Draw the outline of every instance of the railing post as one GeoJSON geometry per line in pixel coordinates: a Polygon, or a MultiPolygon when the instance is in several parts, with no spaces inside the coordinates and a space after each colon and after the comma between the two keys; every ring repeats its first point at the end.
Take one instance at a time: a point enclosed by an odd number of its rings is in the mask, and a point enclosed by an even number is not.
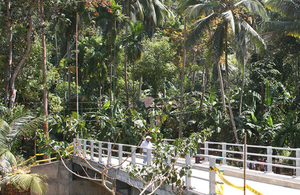
{"type": "MultiPolygon", "coordinates": [[[[187,189],[191,189],[192,185],[191,187],[191,177],[189,177],[190,171],[192,170],[188,170],[187,173],[186,177],[185,175],[185,180],[187,189]]],[[[189,154],[186,154],[185,157],[185,165],[188,166],[192,164],[191,161],[192,158],[191,158],[189,154]]]]}
{"type": "Polygon", "coordinates": [[[243,148],[243,162],[244,166],[243,164],[244,169],[247,169],[248,168],[247,163],[248,157],[246,156],[248,156],[247,153],[248,152],[247,149],[248,148],[246,143],[245,145],[244,143],[243,148]],[[245,146],[246,144],[246,148],[245,146]],[[246,157],[246,161],[245,159],[246,157]],[[244,163],[245,161],[246,163],[244,163]]]}
{"type": "Polygon", "coordinates": [[[77,145],[77,149],[78,155],[82,157],[83,156],[82,151],[82,140],[81,139],[77,139],[78,141],[77,145]]]}
{"type": "Polygon", "coordinates": [[[100,140],[98,143],[98,151],[99,149],[98,154],[98,162],[101,163],[102,163],[102,143],[100,140]]]}
{"type": "MultiPolygon", "coordinates": [[[[213,169],[209,171],[209,195],[215,195],[216,193],[216,176],[215,169],[214,171],[213,169]]],[[[214,158],[209,158],[209,167],[215,167],[216,159],[214,158]]]]}
{"type": "Polygon", "coordinates": [[[92,140],[90,144],[90,151],[91,149],[90,153],[91,157],[89,158],[92,160],[94,160],[94,141],[92,140]]]}
{"type": "Polygon", "coordinates": [[[226,148],[226,144],[224,141],[222,144],[222,156],[223,160],[222,161],[222,165],[226,165],[227,164],[226,159],[227,151],[226,153],[227,146],[226,148]]]}
{"type": "MultiPolygon", "coordinates": [[[[118,146],[119,151],[118,149],[119,164],[123,163],[122,162],[123,156],[123,146],[124,145],[120,144],[118,146]]],[[[123,166],[119,167],[122,168],[122,167],[123,166]]]]}
{"type": "MultiPolygon", "coordinates": [[[[297,149],[296,154],[296,159],[297,157],[296,162],[296,167],[299,168],[300,168],[300,149],[297,149]]],[[[296,169],[296,176],[299,177],[300,175],[300,169],[296,169]]]]}
{"type": "Polygon", "coordinates": [[[73,154],[75,157],[76,153],[76,138],[74,138],[73,141],[73,154]]]}
{"type": "Polygon", "coordinates": [[[86,158],[86,139],[84,139],[83,142],[83,157],[86,158]]]}
{"type": "Polygon", "coordinates": [[[135,153],[136,149],[136,146],[132,146],[131,149],[131,153],[132,153],[131,157],[131,161],[132,163],[136,163],[136,151],[135,153]]]}
{"type": "Polygon", "coordinates": [[[152,158],[151,160],[152,156],[151,155],[152,149],[146,149],[147,151],[147,166],[151,166],[152,158]]]}
{"type": "MultiPolygon", "coordinates": [[[[208,154],[208,143],[206,142],[204,142],[204,151],[205,149],[204,153],[206,157],[208,154]]],[[[207,156],[206,158],[205,156],[205,162],[209,161],[208,160],[207,156]]]]}
{"type": "Polygon", "coordinates": [[[110,166],[111,166],[111,156],[112,154],[111,149],[111,145],[113,144],[109,143],[107,145],[108,148],[107,153],[107,165],[110,166]]]}
{"type": "Polygon", "coordinates": [[[267,148],[267,163],[271,163],[267,165],[267,173],[272,173],[272,148],[273,147],[269,146],[267,148]]]}

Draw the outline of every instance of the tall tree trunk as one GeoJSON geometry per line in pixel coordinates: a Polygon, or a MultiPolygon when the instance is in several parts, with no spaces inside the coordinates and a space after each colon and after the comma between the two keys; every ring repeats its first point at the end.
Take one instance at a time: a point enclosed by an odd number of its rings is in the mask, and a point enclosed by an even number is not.
{"type": "Polygon", "coordinates": [[[241,94],[240,98],[239,113],[240,116],[242,111],[243,97],[244,88],[245,78],[245,61],[243,61],[243,65],[242,78],[241,94]]]}
{"type": "Polygon", "coordinates": [[[133,87],[133,92],[132,99],[133,97],[132,101],[133,99],[133,104],[135,104],[135,63],[134,58],[132,64],[133,62],[132,66],[133,65],[132,73],[133,87]]]}
{"type": "MultiPolygon", "coordinates": [[[[45,30],[43,26],[42,32],[42,42],[43,54],[42,58],[43,74],[43,96],[43,115],[46,116],[48,115],[48,111],[47,92],[47,73],[46,52],[46,45],[45,30]]],[[[40,15],[40,21],[42,25],[44,25],[45,21],[44,20],[44,13],[43,4],[43,0],[40,0],[40,5],[39,9],[40,15]]],[[[49,139],[48,126],[48,122],[47,119],[44,123],[43,128],[44,134],[46,135],[46,139],[49,139]]],[[[44,155],[44,159],[49,159],[49,157],[48,155],[44,155]]],[[[47,161],[45,161],[45,163],[49,163],[51,161],[49,160],[47,161]]]]}
{"type": "Polygon", "coordinates": [[[55,28],[55,45],[56,59],[56,66],[59,67],[59,61],[58,46],[57,34],[56,25],[55,28]]]}
{"type": "Polygon", "coordinates": [[[208,71],[205,65],[203,68],[202,86],[202,95],[200,103],[200,105],[197,116],[196,122],[194,128],[194,132],[197,132],[199,121],[200,123],[200,115],[202,110],[203,100],[204,102],[204,97],[206,89],[206,75],[208,71]]]}
{"type": "Polygon", "coordinates": [[[298,86],[299,88],[298,84],[299,86],[298,82],[299,78],[298,80],[299,76],[299,67],[298,62],[299,64],[299,60],[298,58],[296,62],[295,73],[295,98],[296,96],[295,102],[298,102],[299,98],[299,91],[298,86]]]}
{"type": "MultiPolygon", "coordinates": [[[[112,77],[113,71],[113,66],[115,62],[115,58],[114,54],[113,54],[112,53],[113,52],[111,48],[111,56],[112,55],[113,55],[113,59],[113,60],[110,64],[110,105],[113,105],[112,101],[113,103],[112,97],[113,93],[112,92],[113,88],[112,90],[113,85],[112,87],[113,83],[113,75],[112,77]]],[[[114,47],[113,51],[114,50],[115,50],[115,45],[114,43],[114,47]]]]}
{"type": "Polygon", "coordinates": [[[143,78],[141,75],[139,83],[139,89],[138,98],[140,101],[141,97],[141,93],[142,87],[143,78]]]}
{"type": "Polygon", "coordinates": [[[186,23],[187,19],[185,17],[184,26],[184,37],[183,54],[183,62],[181,74],[181,82],[180,99],[180,110],[179,133],[178,137],[181,138],[182,136],[182,130],[183,116],[183,112],[182,114],[183,108],[183,93],[184,77],[184,72],[186,60],[186,45],[185,47],[186,39],[186,23]]]}
{"type": "Polygon", "coordinates": [[[34,2],[36,1],[32,0],[28,10],[28,29],[26,37],[26,42],[27,42],[25,51],[21,59],[18,63],[14,70],[10,80],[9,87],[9,100],[8,107],[11,108],[13,107],[15,100],[16,96],[15,81],[16,78],[19,71],[21,67],[24,63],[29,53],[31,45],[31,38],[33,25],[32,18],[32,11],[34,4],[34,2]]]}
{"type": "Polygon", "coordinates": [[[67,55],[68,71],[68,114],[70,114],[70,109],[71,93],[71,74],[70,67],[71,51],[71,26],[70,24],[67,28],[66,43],[67,51],[67,55]]]}
{"type": "MultiPolygon", "coordinates": [[[[124,69],[125,79],[125,83],[126,99],[126,106],[129,106],[129,98],[128,85],[127,70],[127,58],[126,54],[127,50],[127,42],[125,45],[125,50],[124,54],[125,52],[124,59],[124,69]]],[[[126,37],[128,33],[126,29],[126,37]]]]}
{"type": "MultiPolygon", "coordinates": [[[[127,50],[127,45],[129,44],[125,43],[124,60],[124,66],[125,82],[126,98],[126,106],[129,106],[129,99],[128,86],[127,71],[127,58],[126,54],[127,50]]],[[[130,10],[129,5],[130,7],[130,1],[128,0],[125,2],[127,3],[126,10],[126,15],[127,13],[130,18],[130,10]]],[[[128,35],[128,26],[127,22],[125,26],[126,30],[126,38],[128,35]]]]}
{"type": "Polygon", "coordinates": [[[222,99],[222,103],[224,112],[226,112],[226,109],[225,96],[223,82],[222,74],[220,66],[220,63],[218,63],[217,66],[218,74],[220,85],[222,99]]]}
{"type": "Polygon", "coordinates": [[[7,25],[8,33],[7,37],[8,47],[8,61],[7,72],[6,85],[4,101],[4,105],[7,107],[8,107],[9,101],[9,94],[10,82],[12,71],[11,73],[12,65],[12,43],[13,31],[11,21],[11,11],[10,13],[11,4],[10,0],[8,0],[7,5],[7,25]]]}
{"type": "MultiPolygon", "coordinates": [[[[77,122],[79,119],[79,101],[78,84],[78,13],[76,10],[76,27],[75,44],[76,55],[75,59],[76,73],[76,106],[77,122]]],[[[78,134],[76,134],[77,139],[78,138],[78,134]]]]}
{"type": "Polygon", "coordinates": [[[232,110],[230,99],[229,81],[228,70],[227,53],[228,52],[227,49],[228,45],[227,47],[227,35],[228,25],[229,24],[225,23],[225,63],[226,79],[226,86],[227,92],[228,104],[229,112],[232,124],[232,126],[236,141],[237,144],[239,144],[239,140],[237,135],[235,123],[232,110]]]}
{"type": "Polygon", "coordinates": [[[262,102],[261,107],[261,117],[263,117],[264,113],[264,108],[265,94],[264,86],[264,82],[261,82],[261,98],[262,102]]]}

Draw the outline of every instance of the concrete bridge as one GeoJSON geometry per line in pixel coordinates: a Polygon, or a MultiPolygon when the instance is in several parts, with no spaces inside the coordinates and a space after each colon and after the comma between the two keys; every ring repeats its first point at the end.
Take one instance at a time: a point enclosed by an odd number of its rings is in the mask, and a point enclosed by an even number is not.
{"type": "MultiPolygon", "coordinates": [[[[186,189],[183,194],[217,194],[219,188],[214,184],[219,183],[224,189],[223,195],[227,195],[243,194],[243,191],[223,183],[225,182],[219,178],[214,170],[208,168],[213,166],[220,170],[224,171],[224,177],[235,186],[243,186],[244,182],[244,160],[246,160],[246,183],[258,192],[265,195],[270,194],[274,195],[283,193],[290,194],[300,194],[300,149],[296,149],[247,145],[246,146],[237,144],[213,142],[205,142],[201,150],[201,154],[196,154],[192,157],[186,156],[178,160],[176,166],[192,165],[192,172],[191,177],[185,176],[186,189]],[[247,165],[253,163],[258,167],[263,166],[265,170],[263,171],[256,169],[249,169],[247,165]],[[260,162],[253,159],[265,158],[267,162],[260,162]],[[201,158],[201,163],[195,163],[195,158],[201,158]],[[280,155],[282,153],[286,153],[293,154],[288,156],[280,155]],[[243,151],[239,151],[236,147],[241,147],[243,151]],[[278,174],[279,169],[284,174],[278,174]],[[244,156],[248,159],[243,159],[244,156]],[[246,155],[243,155],[246,151],[246,155]]],[[[87,174],[93,178],[100,178],[100,174],[98,174],[89,167],[96,167],[101,172],[105,166],[111,166],[120,164],[125,160],[124,164],[120,167],[118,166],[108,172],[109,177],[116,178],[117,193],[122,194],[127,194],[134,195],[139,194],[138,188],[143,188],[144,186],[142,182],[136,178],[132,178],[124,169],[130,162],[135,163],[141,166],[151,166],[152,157],[149,152],[146,164],[143,164],[143,155],[134,152],[126,161],[126,157],[132,153],[127,151],[135,151],[138,146],[123,144],[82,139],[77,140],[79,141],[74,140],[74,154],[68,166],[76,173],[87,174]]],[[[88,189],[82,187],[87,185],[77,181],[86,182],[78,177],[70,176],[69,181],[69,183],[64,185],[68,187],[69,191],[60,194],[81,194],[80,189],[90,190],[92,193],[85,192],[82,194],[99,194],[99,190],[94,189],[90,183],[88,189]],[[78,183],[74,185],[74,179],[78,183]]],[[[155,194],[163,195],[174,194],[171,186],[167,185],[161,187],[155,194]]],[[[246,194],[255,194],[248,190],[246,194]]],[[[95,184],[99,185],[99,182],[92,182],[95,184]]],[[[47,194],[59,194],[55,192],[47,194]]],[[[170,142],[173,140],[164,140],[170,142]]],[[[65,182],[66,178],[61,180],[65,182]]],[[[62,187],[60,189],[67,189],[62,187]]]]}

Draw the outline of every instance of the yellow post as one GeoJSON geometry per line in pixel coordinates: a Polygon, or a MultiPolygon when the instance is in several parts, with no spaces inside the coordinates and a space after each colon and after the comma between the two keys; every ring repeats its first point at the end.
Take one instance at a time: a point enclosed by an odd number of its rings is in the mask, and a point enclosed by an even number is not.
{"type": "MultiPolygon", "coordinates": [[[[223,195],[224,191],[223,187],[224,183],[222,181],[220,184],[220,191],[222,195],[223,195]]],[[[224,170],[219,170],[221,176],[223,176],[223,174],[224,170]]]]}

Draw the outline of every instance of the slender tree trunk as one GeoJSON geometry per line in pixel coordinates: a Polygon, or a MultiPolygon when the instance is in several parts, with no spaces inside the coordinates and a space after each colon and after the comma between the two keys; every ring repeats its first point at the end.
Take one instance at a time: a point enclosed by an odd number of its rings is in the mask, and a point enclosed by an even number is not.
{"type": "Polygon", "coordinates": [[[199,121],[200,123],[200,115],[202,110],[203,100],[204,102],[204,97],[206,89],[206,75],[208,71],[206,67],[204,66],[203,70],[202,85],[202,95],[200,103],[200,105],[197,116],[196,122],[194,128],[194,132],[197,132],[199,121]]]}
{"type": "MultiPolygon", "coordinates": [[[[126,98],[126,105],[129,106],[129,98],[128,85],[127,70],[127,59],[126,55],[127,49],[127,43],[125,44],[125,48],[124,63],[125,61],[124,66],[125,82],[126,98]]],[[[127,37],[127,33],[128,33],[126,29],[126,35],[127,37]]]]}
{"type": "Polygon", "coordinates": [[[7,72],[6,85],[4,101],[4,105],[7,107],[8,107],[9,101],[9,94],[10,82],[12,71],[11,73],[12,65],[12,43],[13,31],[11,21],[11,11],[10,13],[11,4],[10,0],[8,0],[7,5],[7,24],[8,34],[7,38],[8,46],[8,61],[7,72]]]}
{"type": "MultiPolygon", "coordinates": [[[[193,71],[192,74],[193,74],[192,81],[191,90],[189,91],[194,91],[195,76],[195,72],[197,71],[193,71]]],[[[195,63],[196,59],[196,54],[198,53],[198,49],[194,49],[193,56],[193,63],[195,63]]],[[[190,113],[191,106],[188,107],[188,112],[187,121],[190,121],[191,111],[190,113]]],[[[189,96],[189,100],[191,103],[192,99],[192,97],[190,94],[189,96]]],[[[203,73],[204,75],[204,72],[203,73]]]]}
{"type": "Polygon", "coordinates": [[[235,123],[233,114],[230,100],[229,80],[228,71],[227,53],[228,52],[227,49],[228,45],[227,47],[227,35],[228,25],[226,22],[225,27],[225,60],[226,76],[226,84],[227,92],[228,104],[229,112],[232,124],[232,126],[236,141],[237,144],[239,144],[239,140],[237,135],[235,123]]]}
{"type": "Polygon", "coordinates": [[[59,59],[58,48],[57,33],[56,26],[55,28],[55,44],[56,58],[56,65],[58,68],[59,64],[59,59]]]}
{"type": "Polygon", "coordinates": [[[262,113],[261,115],[263,118],[264,112],[264,108],[265,94],[264,86],[264,82],[261,82],[261,100],[262,98],[261,112],[262,113]]]}
{"type": "MultiPolygon", "coordinates": [[[[115,57],[113,54],[113,61],[114,62],[110,63],[110,105],[113,105],[112,101],[113,103],[112,97],[113,93],[112,92],[113,88],[112,90],[113,84],[112,80],[113,82],[113,65],[115,62],[115,57]]],[[[111,56],[112,54],[112,48],[111,50],[111,56]]],[[[114,49],[115,51],[115,46],[114,49]]]]}
{"type": "Polygon", "coordinates": [[[141,97],[141,93],[142,87],[143,77],[140,77],[139,86],[139,93],[138,98],[140,101],[141,97]]]}
{"type": "Polygon", "coordinates": [[[101,81],[99,81],[99,92],[100,106],[100,110],[101,108],[102,102],[101,97],[102,99],[101,85],[102,87],[101,81]]]}
{"type": "Polygon", "coordinates": [[[133,100],[133,104],[135,104],[135,63],[134,58],[132,64],[133,62],[132,66],[133,65],[132,77],[134,78],[132,78],[133,82],[133,95],[132,96],[133,100]]]}
{"type": "Polygon", "coordinates": [[[222,74],[220,66],[220,63],[218,63],[217,66],[218,74],[220,85],[222,99],[222,103],[224,112],[226,112],[226,109],[225,96],[223,82],[222,74]]]}
{"type": "Polygon", "coordinates": [[[296,99],[295,102],[298,102],[299,98],[299,91],[298,86],[299,88],[298,84],[299,86],[298,82],[299,78],[298,80],[299,74],[299,67],[298,62],[299,64],[299,60],[298,58],[296,62],[295,73],[295,95],[296,99]]]}
{"type": "Polygon", "coordinates": [[[70,24],[67,28],[67,35],[66,40],[67,44],[66,42],[67,52],[67,62],[69,67],[68,68],[68,114],[70,114],[70,109],[71,93],[71,74],[70,67],[71,51],[71,28],[70,24]]]}
{"type": "MultiPolygon", "coordinates": [[[[46,116],[48,115],[48,111],[47,92],[47,71],[46,48],[46,44],[45,31],[43,26],[42,32],[42,42],[43,54],[42,58],[43,74],[43,96],[43,115],[46,116]]],[[[40,21],[42,25],[44,25],[45,21],[44,20],[44,13],[43,4],[43,0],[40,0],[40,5],[39,9],[40,15],[40,21]]],[[[49,139],[48,126],[48,122],[47,119],[44,123],[43,128],[44,134],[46,135],[46,139],[49,139]]],[[[49,159],[49,157],[48,155],[44,155],[44,159],[49,159]]],[[[49,163],[51,161],[49,160],[47,161],[45,161],[45,163],[49,163]]]]}
{"type": "MultiPolygon", "coordinates": [[[[75,44],[76,55],[75,59],[76,73],[76,106],[77,120],[79,120],[79,101],[78,84],[78,13],[76,10],[76,27],[75,44]]],[[[78,138],[78,134],[76,134],[77,139],[78,138]]]]}
{"type": "Polygon", "coordinates": [[[192,90],[194,91],[195,84],[196,72],[197,71],[193,71],[193,75],[192,84],[192,90]]]}
{"type": "Polygon", "coordinates": [[[27,42],[25,51],[21,59],[18,63],[13,72],[12,76],[10,80],[9,86],[9,90],[10,94],[8,107],[11,108],[13,107],[15,100],[16,96],[15,81],[16,78],[19,71],[21,67],[24,63],[29,53],[31,45],[31,38],[33,25],[32,18],[32,11],[34,4],[34,0],[32,0],[28,10],[28,29],[26,37],[26,42],[27,42]]]}
{"type": "Polygon", "coordinates": [[[243,65],[242,78],[241,94],[240,98],[239,113],[240,116],[242,111],[243,97],[244,88],[245,76],[245,61],[243,61],[243,65]]]}
{"type": "Polygon", "coordinates": [[[187,20],[185,17],[184,26],[184,37],[183,54],[183,62],[181,74],[181,83],[180,100],[180,110],[179,133],[178,137],[181,138],[182,136],[182,130],[183,116],[183,112],[182,114],[183,108],[183,93],[184,77],[184,72],[186,60],[186,45],[185,47],[186,39],[186,20],[187,20]]]}
{"type": "MultiPolygon", "coordinates": [[[[127,50],[127,45],[129,44],[125,43],[124,60],[124,66],[125,82],[126,98],[126,106],[129,106],[129,100],[128,85],[127,70],[127,58],[126,54],[127,50]]],[[[126,4],[127,3],[126,9],[127,8],[126,12],[128,15],[129,17],[130,15],[130,7],[129,9],[130,4],[129,0],[127,0],[126,4]]],[[[126,29],[126,38],[128,35],[128,25],[127,22],[125,27],[126,29]]]]}

